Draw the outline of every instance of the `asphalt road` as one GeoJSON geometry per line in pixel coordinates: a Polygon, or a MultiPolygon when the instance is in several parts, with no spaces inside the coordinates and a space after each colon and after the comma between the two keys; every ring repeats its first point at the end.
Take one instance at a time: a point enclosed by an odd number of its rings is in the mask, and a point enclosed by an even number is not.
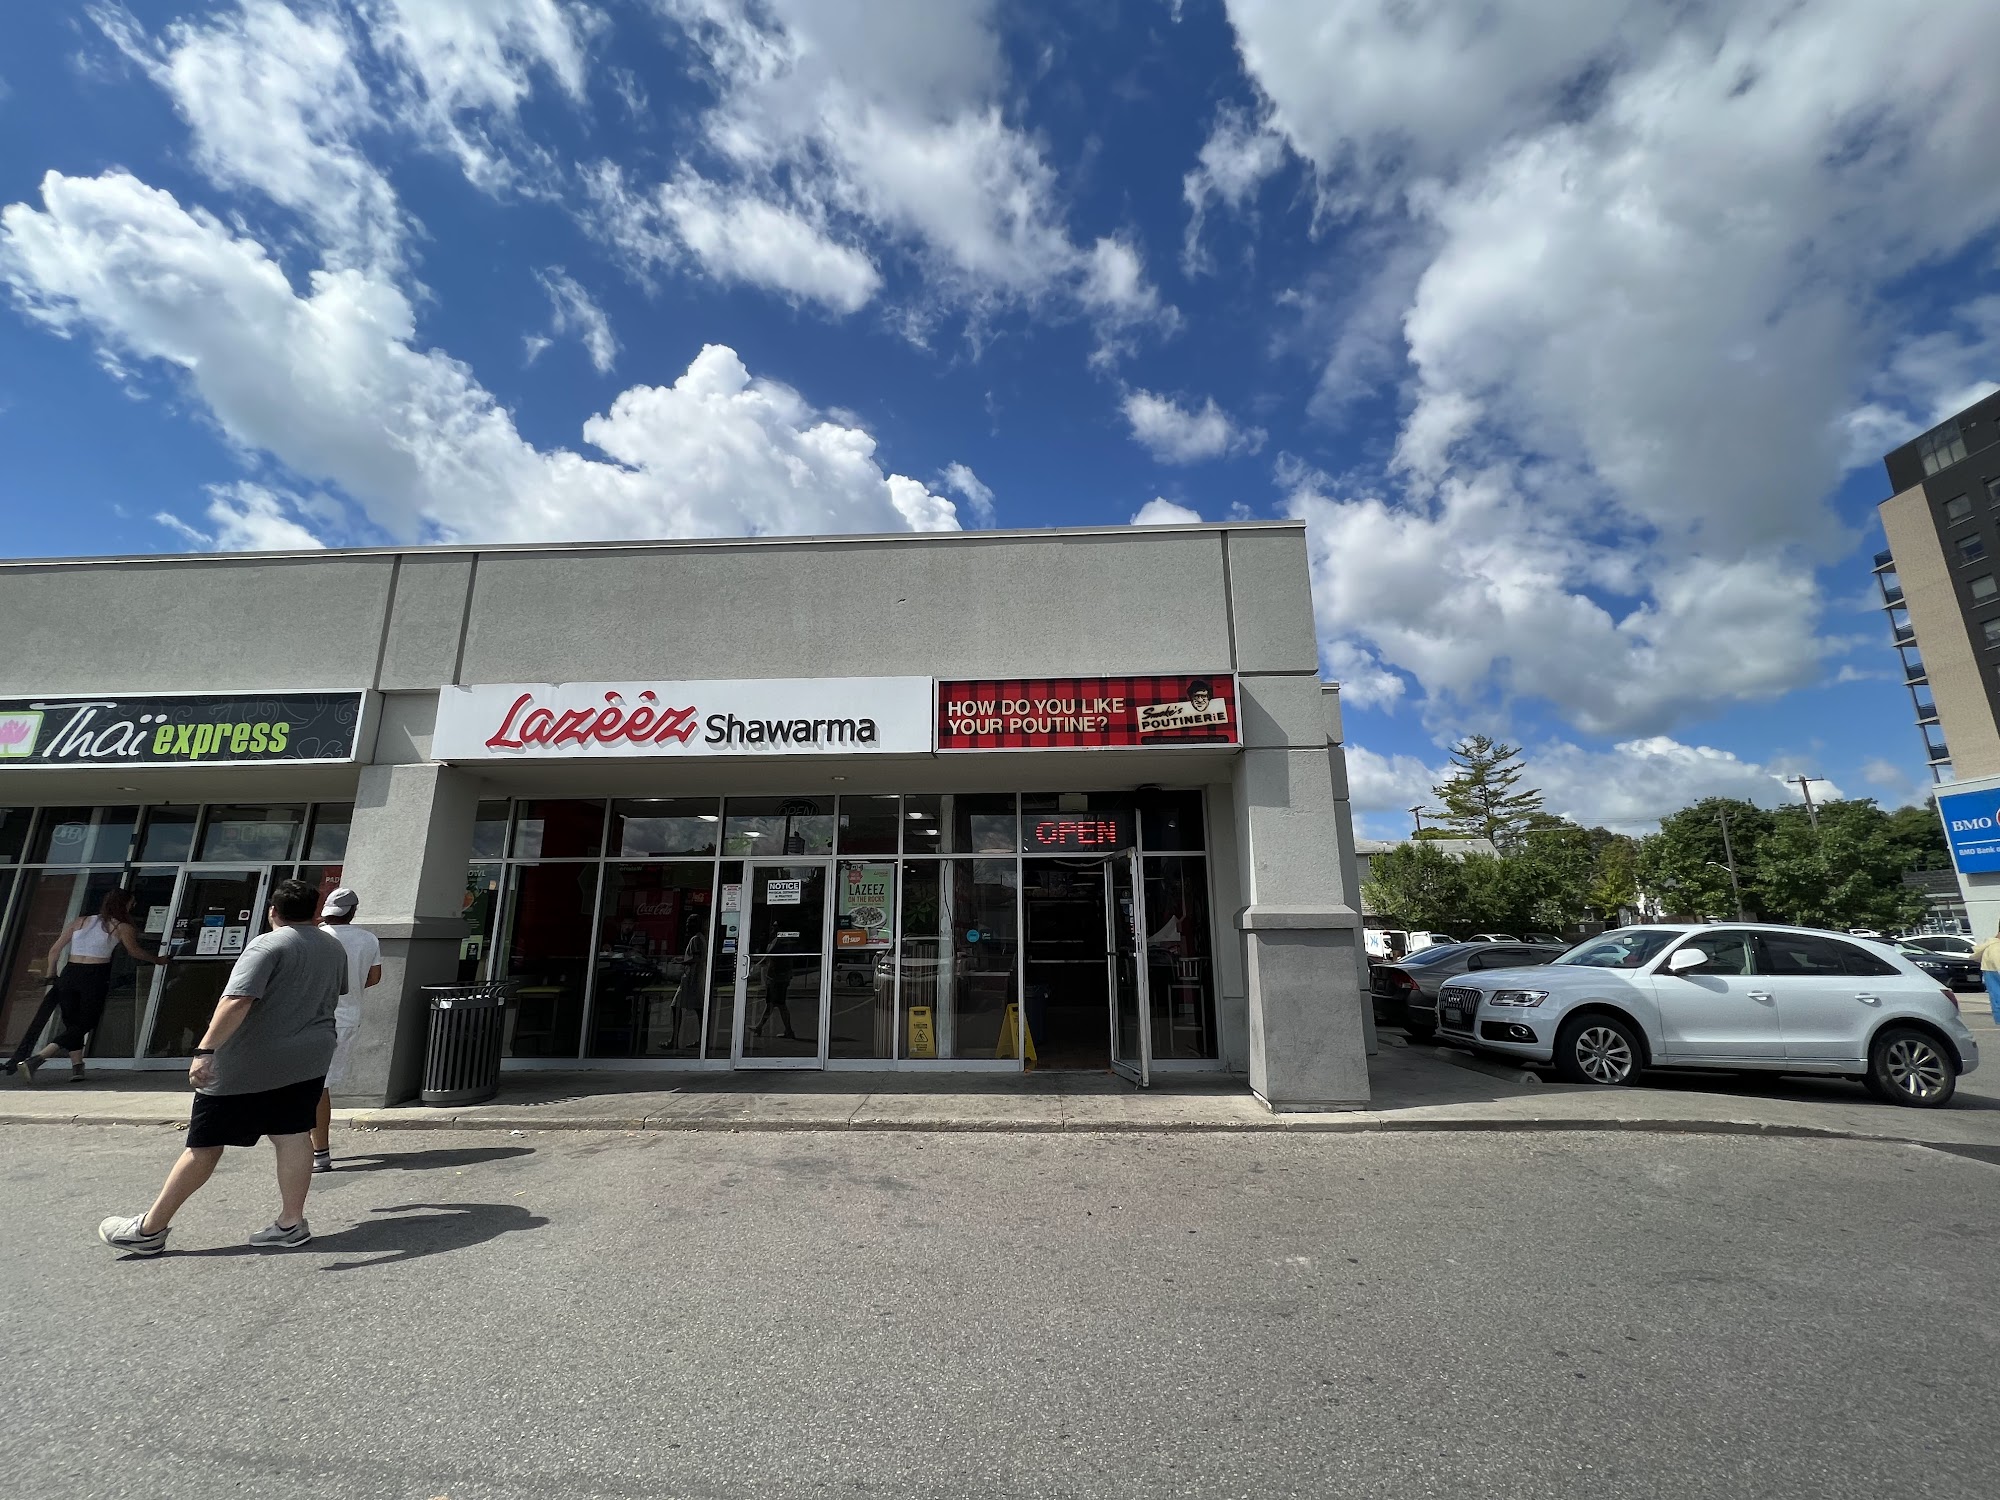
{"type": "Polygon", "coordinates": [[[852,1134],[344,1135],[336,1149],[380,1149],[315,1187],[310,1248],[259,1254],[240,1241],[273,1213],[267,1152],[233,1152],[157,1261],[119,1260],[93,1238],[99,1217],[144,1206],[176,1145],[171,1133],[130,1128],[0,1127],[0,1492],[12,1497],[498,1500],[649,1496],[1556,1496],[1989,1497],[2000,1452],[2000,1163],[1909,1145],[1658,1135],[1121,1136],[852,1134]]]}

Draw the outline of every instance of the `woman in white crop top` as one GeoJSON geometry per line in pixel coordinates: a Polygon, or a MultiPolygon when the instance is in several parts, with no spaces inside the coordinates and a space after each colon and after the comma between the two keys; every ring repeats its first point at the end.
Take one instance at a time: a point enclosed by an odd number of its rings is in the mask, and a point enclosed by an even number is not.
{"type": "Polygon", "coordinates": [[[108,996],[113,953],[121,946],[138,962],[162,966],[169,961],[142,948],[137,930],[130,918],[131,896],[128,890],[116,889],[106,894],[98,914],[79,917],[65,928],[48,951],[46,971],[51,977],[45,998],[15,1052],[0,1069],[10,1075],[18,1070],[31,1083],[42,1064],[66,1051],[70,1053],[73,1083],[85,1077],[84,1050],[88,1036],[99,1025],[108,996]],[[60,1013],[61,1025],[54,1040],[32,1057],[30,1052],[52,1014],[60,1013]],[[57,972],[58,959],[66,946],[71,960],[57,972]]]}

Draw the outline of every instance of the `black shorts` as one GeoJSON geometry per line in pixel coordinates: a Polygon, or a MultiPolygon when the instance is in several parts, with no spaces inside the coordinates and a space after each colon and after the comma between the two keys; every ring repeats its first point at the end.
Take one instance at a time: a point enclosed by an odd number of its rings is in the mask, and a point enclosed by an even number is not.
{"type": "Polygon", "coordinates": [[[304,1134],[313,1129],[325,1079],[315,1078],[269,1090],[242,1094],[215,1095],[196,1093],[185,1145],[191,1148],[254,1146],[261,1137],[304,1134]]]}

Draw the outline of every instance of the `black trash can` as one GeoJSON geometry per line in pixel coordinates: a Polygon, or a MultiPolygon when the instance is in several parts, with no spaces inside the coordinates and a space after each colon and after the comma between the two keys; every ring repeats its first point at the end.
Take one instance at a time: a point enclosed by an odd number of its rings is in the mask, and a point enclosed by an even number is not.
{"type": "Polygon", "coordinates": [[[429,998],[429,1033],[421,1100],[424,1105],[461,1105],[485,1102],[497,1093],[505,1032],[505,1012],[510,996],[507,982],[425,987],[424,992],[429,998]]]}

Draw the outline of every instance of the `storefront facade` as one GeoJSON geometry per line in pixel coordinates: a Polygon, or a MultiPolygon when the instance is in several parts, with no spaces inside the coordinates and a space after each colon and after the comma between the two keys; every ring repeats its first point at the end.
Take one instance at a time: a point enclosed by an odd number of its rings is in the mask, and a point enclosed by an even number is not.
{"type": "Polygon", "coordinates": [[[509,1068],[992,1070],[1111,1067],[1136,1083],[1189,1069],[1238,1073],[1275,1109],[1365,1103],[1366,1022],[1337,696],[1317,678],[1303,530],[1275,524],[1032,533],[100,560],[0,565],[0,623],[19,647],[0,663],[0,1037],[16,1042],[38,1001],[48,942],[111,887],[130,886],[146,940],[185,962],[114,975],[113,1003],[92,1048],[100,1067],[177,1067],[279,877],[354,886],[384,947],[384,983],[368,994],[351,1083],[355,1103],[407,1098],[420,1070],[425,984],[510,980],[509,1068]]]}

